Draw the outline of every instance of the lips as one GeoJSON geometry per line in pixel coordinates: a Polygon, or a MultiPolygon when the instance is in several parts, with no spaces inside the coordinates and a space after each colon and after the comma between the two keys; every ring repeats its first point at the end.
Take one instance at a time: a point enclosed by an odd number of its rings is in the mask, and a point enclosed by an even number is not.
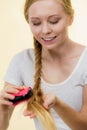
{"type": "Polygon", "coordinates": [[[42,39],[45,41],[51,41],[55,39],[57,37],[55,36],[53,37],[43,37],[42,39]]]}

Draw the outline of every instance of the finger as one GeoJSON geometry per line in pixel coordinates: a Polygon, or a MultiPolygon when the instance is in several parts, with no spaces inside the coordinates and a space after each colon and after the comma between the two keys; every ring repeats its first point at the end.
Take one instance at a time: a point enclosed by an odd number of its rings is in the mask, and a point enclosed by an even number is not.
{"type": "Polygon", "coordinates": [[[8,100],[11,99],[15,99],[13,98],[15,97],[10,94],[6,93],[2,94],[4,93],[0,93],[0,104],[5,105],[12,105],[13,103],[8,100]]]}
{"type": "Polygon", "coordinates": [[[0,104],[3,105],[9,105],[9,106],[13,105],[13,103],[7,100],[3,100],[5,99],[1,100],[0,99],[0,104]]]}
{"type": "Polygon", "coordinates": [[[20,89],[21,90],[24,89],[24,86],[19,86],[21,87],[15,86],[9,86],[11,87],[7,86],[1,91],[5,91],[9,93],[18,93],[20,89]]]}
{"type": "Polygon", "coordinates": [[[30,116],[35,115],[33,111],[24,110],[26,111],[23,112],[24,116],[30,116]]]}
{"type": "Polygon", "coordinates": [[[49,109],[48,105],[49,104],[45,103],[43,105],[45,109],[49,109]]]}
{"type": "Polygon", "coordinates": [[[14,99],[16,97],[14,95],[6,93],[3,93],[5,94],[1,96],[1,99],[14,99]]]}
{"type": "Polygon", "coordinates": [[[13,88],[7,88],[3,89],[1,93],[3,94],[6,93],[18,93],[20,91],[18,89],[11,87],[13,88]]]}
{"type": "Polygon", "coordinates": [[[25,116],[27,116],[31,114],[33,112],[26,110],[23,112],[24,117],[25,116]]]}
{"type": "Polygon", "coordinates": [[[31,118],[35,118],[36,116],[33,112],[29,117],[31,118]]]}

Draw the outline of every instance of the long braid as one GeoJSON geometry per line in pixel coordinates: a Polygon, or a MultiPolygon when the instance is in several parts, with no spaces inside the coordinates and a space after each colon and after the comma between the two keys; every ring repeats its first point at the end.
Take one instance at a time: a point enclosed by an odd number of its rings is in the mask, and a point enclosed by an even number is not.
{"type": "Polygon", "coordinates": [[[42,57],[41,59],[42,55],[42,47],[40,43],[38,43],[38,42],[34,37],[34,46],[35,50],[34,48],[35,60],[35,70],[34,83],[35,81],[34,89],[33,90],[35,95],[37,95],[37,97],[35,97],[35,100],[41,102],[39,103],[44,103],[41,101],[43,101],[42,97],[44,96],[42,96],[43,94],[41,90],[41,74],[42,62],[41,61],[42,57]]]}
{"type": "Polygon", "coordinates": [[[45,125],[45,130],[57,130],[55,124],[51,115],[49,111],[46,110],[43,106],[43,93],[41,89],[41,71],[42,65],[41,61],[42,57],[41,59],[42,55],[42,47],[34,37],[34,41],[35,55],[35,72],[34,81],[35,83],[33,89],[33,95],[31,99],[31,100],[28,101],[27,108],[28,110],[32,110],[36,115],[44,127],[45,125]]]}

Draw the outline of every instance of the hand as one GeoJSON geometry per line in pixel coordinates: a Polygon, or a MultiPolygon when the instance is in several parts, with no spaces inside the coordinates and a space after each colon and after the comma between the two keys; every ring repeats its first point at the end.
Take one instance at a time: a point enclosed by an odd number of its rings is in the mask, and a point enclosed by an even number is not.
{"type": "Polygon", "coordinates": [[[24,109],[23,115],[25,116],[29,116],[31,118],[35,118],[36,116],[34,112],[33,111],[25,110],[24,109]]]}
{"type": "Polygon", "coordinates": [[[47,109],[49,109],[55,106],[56,105],[56,101],[57,97],[53,94],[45,94],[44,97],[44,101],[43,106],[47,109]]]}
{"type": "Polygon", "coordinates": [[[0,93],[0,105],[4,105],[11,106],[13,103],[8,100],[10,99],[14,99],[16,97],[11,94],[14,93],[18,93],[20,89],[23,89],[23,87],[19,87],[8,83],[7,82],[5,86],[0,93]]]}
{"type": "MultiPolygon", "coordinates": [[[[43,107],[48,110],[49,109],[55,106],[56,104],[56,96],[52,94],[45,94],[44,96],[44,100],[43,107]]],[[[36,116],[34,112],[26,109],[25,111],[24,109],[23,115],[25,116],[29,116],[31,118],[35,118],[36,116]]]]}

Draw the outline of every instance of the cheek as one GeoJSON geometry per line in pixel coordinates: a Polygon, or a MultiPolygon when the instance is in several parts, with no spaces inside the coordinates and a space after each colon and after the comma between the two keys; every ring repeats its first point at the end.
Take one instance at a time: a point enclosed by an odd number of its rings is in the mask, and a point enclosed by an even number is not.
{"type": "Polygon", "coordinates": [[[63,33],[66,32],[67,32],[68,26],[66,21],[62,21],[59,23],[58,24],[55,28],[56,32],[58,33],[62,33],[63,31],[63,33]]]}
{"type": "Polygon", "coordinates": [[[40,38],[40,30],[35,28],[36,27],[33,28],[32,26],[31,31],[33,35],[37,40],[38,42],[40,38]]]}
{"type": "Polygon", "coordinates": [[[40,31],[40,28],[32,26],[30,26],[31,31],[33,34],[34,35],[39,35],[40,31]]]}

